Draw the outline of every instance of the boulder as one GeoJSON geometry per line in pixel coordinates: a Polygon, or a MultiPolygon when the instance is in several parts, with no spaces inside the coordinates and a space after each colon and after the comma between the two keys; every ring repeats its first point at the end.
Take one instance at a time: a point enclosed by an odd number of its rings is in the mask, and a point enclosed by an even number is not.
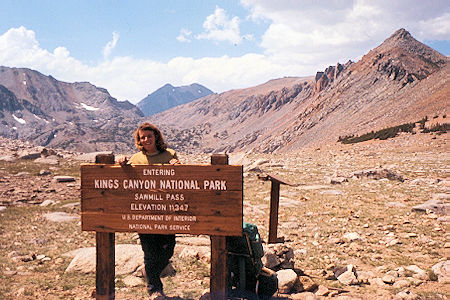
{"type": "Polygon", "coordinates": [[[384,283],[389,284],[393,284],[395,281],[395,277],[391,275],[385,275],[381,278],[384,283]]]}
{"type": "Polygon", "coordinates": [[[64,212],[51,212],[53,213],[48,213],[44,214],[44,218],[52,222],[69,222],[80,219],[78,215],[69,214],[64,212]]]}
{"type": "Polygon", "coordinates": [[[44,200],[40,205],[41,207],[45,207],[50,206],[56,204],[56,202],[52,200],[46,199],[48,200],[44,200]]]}
{"type": "Polygon", "coordinates": [[[328,184],[342,184],[349,181],[348,180],[346,177],[339,176],[335,176],[337,177],[325,177],[325,183],[328,184]]]}
{"type": "Polygon", "coordinates": [[[447,204],[440,200],[432,199],[431,199],[422,204],[417,205],[412,208],[412,211],[420,211],[425,212],[429,210],[435,213],[440,214],[447,215],[450,207],[450,204],[447,204]]]}
{"type": "Polygon", "coordinates": [[[198,246],[194,247],[190,246],[185,246],[181,251],[179,255],[179,258],[187,258],[204,261],[205,262],[209,262],[211,257],[210,252],[210,247],[206,246],[198,246]]]}
{"type": "Polygon", "coordinates": [[[28,151],[24,151],[18,154],[19,159],[28,159],[33,160],[38,158],[41,157],[41,153],[39,152],[28,151]]]}
{"type": "Polygon", "coordinates": [[[438,282],[447,284],[450,283],[450,260],[445,260],[447,261],[442,261],[436,264],[432,267],[432,271],[438,276],[438,282]]]}
{"type": "Polygon", "coordinates": [[[296,300],[317,300],[322,299],[324,298],[311,292],[302,292],[300,293],[295,293],[290,295],[289,299],[296,300]]]}
{"type": "Polygon", "coordinates": [[[47,157],[40,157],[34,160],[34,162],[39,163],[46,164],[55,165],[59,164],[59,161],[57,157],[55,156],[49,156],[47,157]]]}
{"type": "Polygon", "coordinates": [[[273,250],[268,250],[264,255],[261,260],[264,265],[265,266],[271,269],[275,269],[277,267],[281,264],[281,261],[273,250]]]}
{"type": "Polygon", "coordinates": [[[122,282],[128,287],[136,287],[145,284],[143,280],[140,278],[133,275],[129,275],[122,279],[122,282]]]}
{"type": "Polygon", "coordinates": [[[406,266],[405,269],[414,273],[413,277],[422,280],[427,280],[428,278],[428,276],[426,272],[422,269],[415,265],[408,265],[410,266],[406,266]]]}
{"type": "Polygon", "coordinates": [[[354,266],[350,264],[350,265],[347,266],[347,270],[343,273],[338,276],[337,275],[337,280],[341,283],[345,285],[355,285],[359,283],[358,279],[357,278],[356,271],[354,266]]]}
{"type": "Polygon", "coordinates": [[[311,292],[317,289],[318,286],[310,277],[306,276],[298,276],[298,280],[294,285],[293,289],[298,292],[304,291],[308,291],[311,292]]]}
{"type": "Polygon", "coordinates": [[[18,159],[13,156],[9,155],[2,155],[4,156],[0,156],[0,161],[13,162],[14,162],[18,159]]]}
{"type": "Polygon", "coordinates": [[[361,239],[360,235],[356,232],[349,232],[351,233],[346,233],[343,237],[343,239],[350,242],[354,241],[359,240],[361,239]]]}
{"type": "Polygon", "coordinates": [[[354,176],[358,178],[362,178],[364,177],[373,179],[377,180],[385,178],[392,180],[397,180],[403,182],[404,182],[405,179],[401,176],[390,170],[385,168],[375,168],[371,169],[358,171],[353,173],[353,177],[354,176]]]}
{"type": "Polygon", "coordinates": [[[281,270],[277,272],[278,282],[278,291],[281,293],[288,293],[291,291],[298,279],[297,275],[295,271],[291,269],[284,269],[286,270],[281,270]]]}
{"type": "Polygon", "coordinates": [[[94,164],[96,156],[100,154],[104,154],[106,155],[113,154],[113,152],[111,151],[105,151],[101,152],[94,152],[81,154],[73,158],[80,161],[93,162],[94,164]]]}
{"type": "MultiPolygon", "coordinates": [[[[120,275],[131,274],[137,270],[143,263],[143,252],[140,245],[123,244],[115,245],[115,271],[116,275],[120,275]]],[[[96,247],[90,247],[88,248],[81,248],[65,254],[63,256],[74,257],[65,271],[66,272],[95,273],[96,267],[96,247]]]]}
{"type": "Polygon", "coordinates": [[[54,181],[59,182],[73,182],[77,180],[73,177],[71,176],[67,176],[61,175],[59,176],[54,176],[53,179],[54,181]]]}

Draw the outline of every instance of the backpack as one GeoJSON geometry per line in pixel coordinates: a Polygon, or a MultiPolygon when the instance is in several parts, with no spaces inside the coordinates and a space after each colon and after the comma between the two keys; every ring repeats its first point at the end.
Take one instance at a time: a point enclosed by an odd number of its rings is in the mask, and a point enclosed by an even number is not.
{"type": "Polygon", "coordinates": [[[269,299],[277,291],[278,285],[277,277],[264,271],[262,260],[264,253],[262,242],[257,226],[253,224],[244,222],[243,225],[243,236],[230,236],[226,237],[228,277],[228,292],[230,297],[241,297],[249,299],[269,299]]]}

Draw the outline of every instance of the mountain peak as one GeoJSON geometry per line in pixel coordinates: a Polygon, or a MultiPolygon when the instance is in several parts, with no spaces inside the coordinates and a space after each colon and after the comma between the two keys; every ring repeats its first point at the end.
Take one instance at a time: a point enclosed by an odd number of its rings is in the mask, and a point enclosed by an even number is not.
{"type": "Polygon", "coordinates": [[[408,39],[412,37],[410,33],[405,29],[403,28],[401,28],[399,29],[391,35],[388,39],[408,39]]]}
{"type": "Polygon", "coordinates": [[[403,57],[408,57],[411,55],[415,57],[419,57],[427,63],[436,64],[436,66],[441,66],[446,63],[447,59],[444,55],[424,44],[415,39],[406,29],[402,28],[396,31],[379,46],[370,52],[373,54],[380,55],[387,55],[391,57],[391,58],[396,56],[400,58],[403,57]]]}
{"type": "Polygon", "coordinates": [[[160,88],[162,89],[173,88],[175,87],[170,84],[171,83],[166,83],[163,87],[160,88]]]}
{"type": "Polygon", "coordinates": [[[186,86],[175,87],[168,83],[137,103],[137,107],[147,116],[153,115],[173,107],[190,102],[213,93],[212,91],[205,87],[201,85],[196,83],[186,86]]]}
{"type": "Polygon", "coordinates": [[[401,47],[402,48],[408,48],[412,45],[417,44],[422,44],[412,37],[412,36],[406,29],[402,28],[396,31],[381,44],[380,47],[387,48],[401,47]]]}

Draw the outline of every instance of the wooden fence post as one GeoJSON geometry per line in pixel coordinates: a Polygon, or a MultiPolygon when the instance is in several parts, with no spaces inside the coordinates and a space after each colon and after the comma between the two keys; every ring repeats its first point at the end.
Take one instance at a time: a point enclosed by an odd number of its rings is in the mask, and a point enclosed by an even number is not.
{"type": "Polygon", "coordinates": [[[271,181],[271,191],[270,204],[269,227],[269,233],[268,242],[269,244],[276,243],[284,242],[284,237],[277,237],[278,219],[279,208],[280,188],[280,184],[283,184],[293,186],[294,184],[289,183],[273,175],[268,174],[266,175],[258,175],[258,178],[265,181],[271,181]]]}
{"type": "MultiPolygon", "coordinates": [[[[225,300],[227,297],[226,293],[227,285],[227,267],[226,262],[227,258],[226,243],[226,236],[210,236],[211,244],[211,262],[210,285],[210,289],[211,299],[218,300],[225,300]]],[[[211,157],[211,165],[228,165],[228,155],[224,154],[213,154],[211,157]]]]}
{"type": "Polygon", "coordinates": [[[272,180],[271,181],[271,189],[270,208],[269,229],[269,233],[268,244],[280,242],[277,236],[278,220],[279,204],[280,184],[279,182],[272,180]]]}
{"type": "MultiPolygon", "coordinates": [[[[96,283],[95,298],[98,300],[110,300],[115,299],[115,232],[96,232],[96,283]]],[[[112,164],[116,162],[113,154],[98,154],[96,157],[95,163],[112,164]]]]}

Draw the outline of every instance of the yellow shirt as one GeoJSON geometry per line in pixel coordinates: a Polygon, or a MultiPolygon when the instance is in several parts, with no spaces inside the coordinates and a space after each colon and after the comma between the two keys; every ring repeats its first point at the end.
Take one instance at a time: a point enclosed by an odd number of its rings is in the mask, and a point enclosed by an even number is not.
{"type": "Polygon", "coordinates": [[[138,165],[162,164],[168,164],[171,159],[176,158],[177,160],[177,155],[175,151],[175,150],[167,148],[165,151],[156,153],[157,154],[144,154],[143,152],[139,152],[133,155],[132,156],[129,160],[129,164],[138,165]]]}

